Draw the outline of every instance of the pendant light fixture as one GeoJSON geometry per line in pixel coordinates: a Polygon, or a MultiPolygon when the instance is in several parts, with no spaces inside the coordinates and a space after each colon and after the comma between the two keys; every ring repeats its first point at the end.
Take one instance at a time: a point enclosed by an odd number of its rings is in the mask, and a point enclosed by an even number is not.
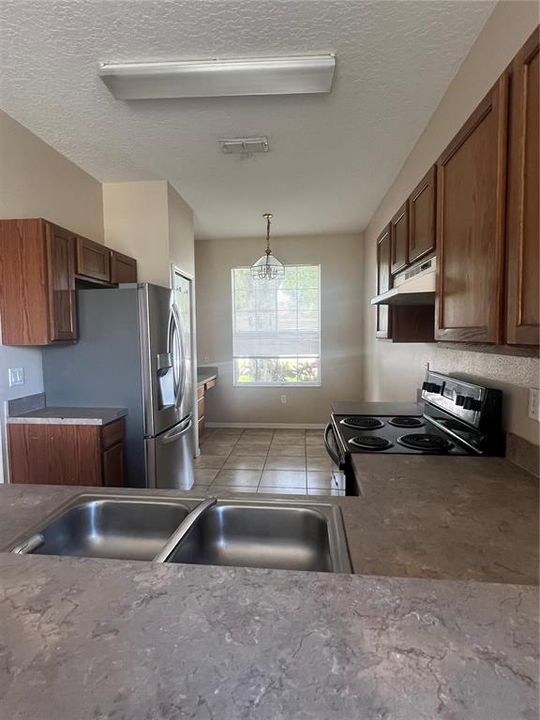
{"type": "Polygon", "coordinates": [[[265,254],[251,266],[251,274],[253,278],[271,280],[284,276],[285,270],[283,265],[272,253],[270,246],[270,230],[272,215],[271,213],[266,213],[262,215],[266,220],[267,227],[266,232],[266,239],[267,245],[265,254]]]}

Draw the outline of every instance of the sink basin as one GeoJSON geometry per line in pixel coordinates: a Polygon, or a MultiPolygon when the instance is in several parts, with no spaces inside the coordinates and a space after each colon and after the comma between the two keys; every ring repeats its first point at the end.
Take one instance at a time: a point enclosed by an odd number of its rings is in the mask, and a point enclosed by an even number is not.
{"type": "Polygon", "coordinates": [[[199,518],[168,559],[167,562],[238,566],[262,568],[330,572],[351,572],[341,512],[336,506],[322,504],[299,504],[268,501],[222,501],[208,510],[199,518]]]}
{"type": "Polygon", "coordinates": [[[193,520],[193,524],[175,546],[172,536],[186,518],[204,499],[195,497],[167,498],[144,495],[96,494],[82,494],[62,506],[40,524],[29,530],[11,548],[12,552],[132,560],[154,560],[178,563],[204,564],[328,572],[352,572],[341,512],[338,507],[324,502],[304,502],[293,500],[222,499],[193,520]],[[170,538],[170,555],[167,545],[170,538]]]}
{"type": "Polygon", "coordinates": [[[32,554],[60,555],[133,560],[152,560],[178,526],[191,510],[193,506],[172,500],[141,497],[134,498],[102,496],[82,496],[62,508],[43,526],[35,530],[34,537],[42,535],[43,541],[37,538],[32,554]]]}

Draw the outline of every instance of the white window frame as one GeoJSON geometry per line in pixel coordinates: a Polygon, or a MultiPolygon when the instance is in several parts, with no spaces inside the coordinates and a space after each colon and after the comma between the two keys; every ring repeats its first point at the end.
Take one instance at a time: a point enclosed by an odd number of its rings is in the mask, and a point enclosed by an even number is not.
{"type": "MultiPolygon", "coordinates": [[[[237,270],[249,269],[249,266],[238,266],[231,269],[231,277],[232,343],[233,387],[238,388],[254,389],[263,388],[316,389],[322,387],[322,316],[321,312],[322,304],[322,267],[320,263],[292,263],[286,267],[318,267],[319,292],[318,305],[319,327],[319,335],[318,352],[319,364],[318,381],[314,383],[239,383],[236,379],[236,360],[240,358],[234,355],[235,318],[235,298],[234,271],[237,270]]],[[[268,359],[272,359],[276,356],[268,356],[268,359]]],[[[261,355],[257,357],[264,359],[261,355]]]]}

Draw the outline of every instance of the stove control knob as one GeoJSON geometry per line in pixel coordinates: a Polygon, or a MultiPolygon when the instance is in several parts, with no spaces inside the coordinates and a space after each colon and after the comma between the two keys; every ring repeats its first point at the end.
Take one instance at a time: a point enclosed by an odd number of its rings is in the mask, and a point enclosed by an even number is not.
{"type": "Polygon", "coordinates": [[[422,389],[430,393],[440,393],[441,387],[441,386],[435,383],[425,381],[422,386],[422,389]]]}
{"type": "Polygon", "coordinates": [[[481,408],[481,402],[473,397],[467,396],[464,400],[463,406],[465,410],[479,411],[481,408]]]}
{"type": "Polygon", "coordinates": [[[455,404],[458,406],[464,406],[464,401],[465,403],[466,397],[463,395],[457,394],[455,397],[455,404]]]}

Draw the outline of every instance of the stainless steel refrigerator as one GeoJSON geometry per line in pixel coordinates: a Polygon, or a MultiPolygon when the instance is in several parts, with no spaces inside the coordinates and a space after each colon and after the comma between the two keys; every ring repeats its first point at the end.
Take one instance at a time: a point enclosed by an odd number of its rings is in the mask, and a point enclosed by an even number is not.
{"type": "Polygon", "coordinates": [[[49,405],[126,407],[126,483],[133,487],[147,487],[189,489],[193,483],[193,407],[191,317],[191,281],[176,273],[173,290],[150,284],[125,285],[115,289],[86,289],[78,291],[79,343],[70,346],[48,347],[43,350],[44,387],[49,405]]]}

